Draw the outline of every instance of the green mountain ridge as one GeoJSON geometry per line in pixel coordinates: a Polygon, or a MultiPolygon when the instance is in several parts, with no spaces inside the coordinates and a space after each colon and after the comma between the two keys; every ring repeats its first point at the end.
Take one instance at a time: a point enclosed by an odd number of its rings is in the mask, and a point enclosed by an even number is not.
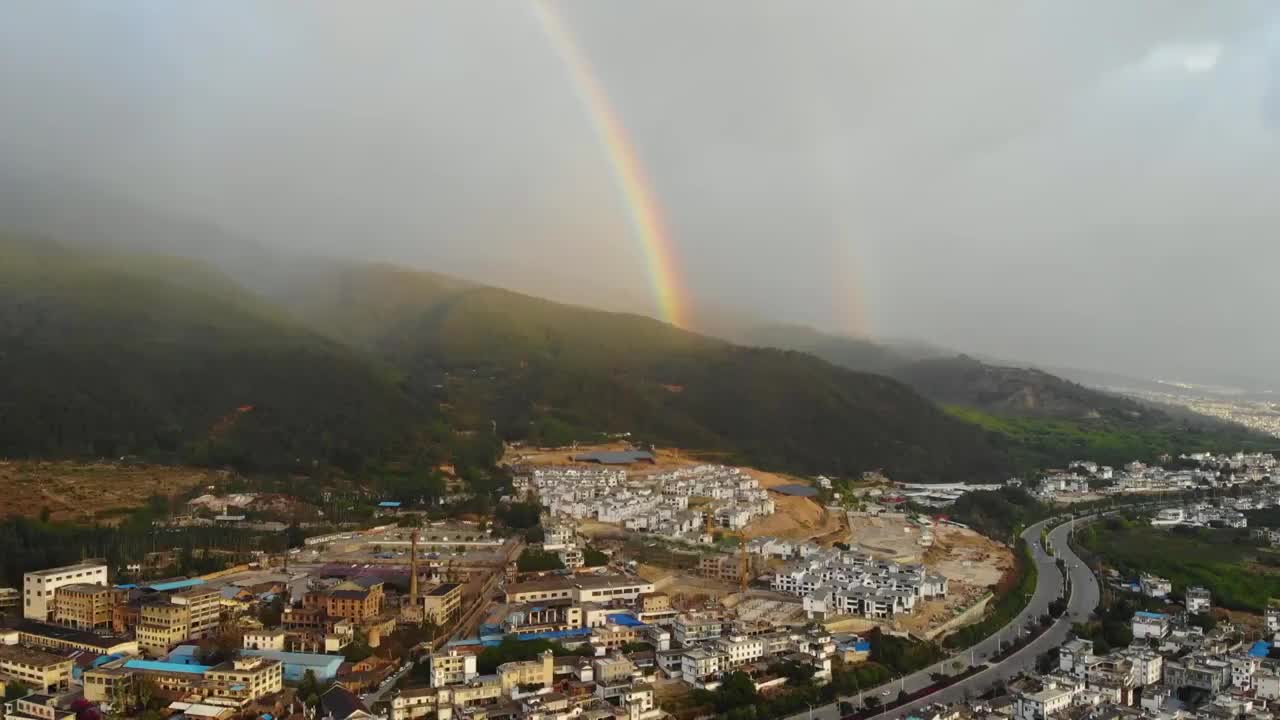
{"type": "Polygon", "coordinates": [[[778,326],[760,332],[756,337],[773,345],[808,352],[841,366],[880,372],[900,380],[962,420],[979,425],[997,437],[1002,446],[1008,448],[1013,465],[1021,472],[1061,465],[1078,458],[1116,464],[1136,459],[1151,461],[1163,454],[1207,450],[1263,449],[1273,446],[1275,441],[1239,425],[1182,410],[1157,406],[1081,385],[1035,368],[992,364],[964,355],[927,356],[865,339],[830,335],[801,326],[778,326]]]}
{"type": "Polygon", "coordinates": [[[738,346],[678,329],[643,316],[603,312],[551,302],[496,288],[457,282],[439,275],[368,265],[337,267],[278,289],[272,297],[315,328],[362,348],[406,372],[410,386],[441,388],[459,426],[481,426],[486,418],[496,423],[503,438],[557,444],[593,432],[628,432],[664,444],[678,445],[775,469],[850,474],[878,468],[906,478],[929,479],[990,477],[1005,472],[1004,456],[979,429],[955,420],[893,379],[842,369],[803,353],[738,346]]]}
{"type": "Polygon", "coordinates": [[[11,456],[100,456],[144,454],[204,463],[237,463],[245,466],[302,467],[375,455],[390,447],[410,447],[423,409],[400,388],[395,372],[289,320],[285,314],[239,289],[232,281],[198,262],[153,256],[88,252],[46,242],[9,237],[0,239],[0,399],[0,454],[11,456]]]}

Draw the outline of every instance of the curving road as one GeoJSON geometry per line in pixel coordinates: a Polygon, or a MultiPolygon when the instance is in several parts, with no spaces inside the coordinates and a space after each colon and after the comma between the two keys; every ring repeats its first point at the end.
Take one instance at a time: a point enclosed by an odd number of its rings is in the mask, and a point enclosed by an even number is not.
{"type": "MultiPolygon", "coordinates": [[[[1066,640],[1072,623],[1087,619],[1098,605],[1099,589],[1091,570],[1070,550],[1067,538],[1073,524],[1069,522],[1053,528],[1049,534],[1050,547],[1065,561],[1071,582],[1068,612],[1035,640],[1001,662],[946,688],[873,717],[877,720],[903,717],[928,704],[958,702],[984,693],[997,683],[1033,668],[1037,657],[1066,640]]],[[[858,708],[865,698],[877,697],[883,705],[895,699],[902,689],[910,694],[921,691],[933,684],[932,673],[955,674],[957,668],[983,667],[988,659],[997,654],[1000,646],[1016,639],[1032,621],[1047,613],[1049,603],[1063,594],[1063,578],[1056,566],[1056,557],[1047,553],[1040,543],[1041,533],[1049,521],[1045,520],[1027,528],[1021,536],[1029,543],[1038,570],[1037,587],[1031,600],[1019,615],[998,632],[962,652],[928,668],[882,686],[867,690],[860,695],[843,699],[858,708]]],[[[838,720],[842,716],[837,702],[792,715],[788,720],[838,720]]]]}

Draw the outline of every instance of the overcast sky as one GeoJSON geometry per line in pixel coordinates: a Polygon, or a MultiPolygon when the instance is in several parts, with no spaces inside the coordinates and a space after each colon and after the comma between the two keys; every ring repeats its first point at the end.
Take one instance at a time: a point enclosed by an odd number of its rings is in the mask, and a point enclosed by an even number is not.
{"type": "MultiPolygon", "coordinates": [[[[571,29],[634,140],[667,217],[684,277],[699,300],[828,329],[925,340],[1012,359],[1157,375],[1239,374],[1280,379],[1277,269],[1280,265],[1280,8],[1274,1],[835,2],[583,0],[551,3],[571,29]]],[[[528,4],[515,0],[435,2],[128,2],[14,1],[6,3],[0,23],[0,165],[5,173],[88,180],[157,209],[206,220],[277,246],[403,262],[521,285],[512,270],[545,275],[563,298],[581,281],[583,298],[654,311],[641,255],[601,146],[568,71],[528,4]]]]}

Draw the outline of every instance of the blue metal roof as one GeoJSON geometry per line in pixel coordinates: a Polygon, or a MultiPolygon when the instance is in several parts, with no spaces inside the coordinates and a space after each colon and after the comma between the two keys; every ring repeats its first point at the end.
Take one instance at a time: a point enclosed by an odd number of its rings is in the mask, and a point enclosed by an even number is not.
{"type": "Polygon", "coordinates": [[[211,666],[192,664],[142,660],[130,660],[125,663],[124,668],[129,669],[162,672],[169,672],[193,674],[203,674],[210,670],[211,666]]]}
{"type": "MultiPolygon", "coordinates": [[[[509,636],[522,641],[528,641],[544,639],[549,640],[586,637],[592,634],[592,628],[576,628],[567,630],[509,636]]],[[[481,640],[481,644],[488,646],[496,646],[500,644],[504,636],[486,637],[481,640]]]]}
{"type": "Polygon", "coordinates": [[[797,484],[791,484],[787,485],[775,486],[767,489],[785,495],[803,497],[814,497],[819,494],[818,490],[810,486],[797,484]]]}
{"type": "Polygon", "coordinates": [[[656,458],[651,452],[645,451],[599,451],[579,454],[573,457],[574,462],[596,462],[609,465],[616,464],[629,464],[642,461],[655,462],[656,458]]]}
{"type": "Polygon", "coordinates": [[[608,614],[607,617],[608,622],[627,627],[643,627],[647,625],[636,618],[633,615],[622,613],[616,614],[608,614]]]}
{"type": "Polygon", "coordinates": [[[1254,643],[1249,652],[1249,655],[1255,657],[1267,657],[1270,651],[1271,643],[1267,641],[1259,641],[1254,643]]]}
{"type": "Polygon", "coordinates": [[[145,586],[155,591],[164,592],[184,589],[205,584],[206,580],[199,578],[191,578],[191,579],[169,582],[145,586]]]}
{"type": "Polygon", "coordinates": [[[379,503],[379,507],[390,508],[396,508],[401,507],[402,503],[397,501],[383,501],[379,503]]]}
{"type": "Polygon", "coordinates": [[[1150,619],[1168,619],[1167,615],[1160,613],[1141,611],[1135,612],[1135,616],[1150,619]]]}

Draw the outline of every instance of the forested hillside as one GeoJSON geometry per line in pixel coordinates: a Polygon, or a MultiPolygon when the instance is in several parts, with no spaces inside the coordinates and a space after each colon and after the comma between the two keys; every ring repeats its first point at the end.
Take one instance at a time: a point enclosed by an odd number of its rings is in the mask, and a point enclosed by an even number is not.
{"type": "Polygon", "coordinates": [[[645,317],[597,311],[550,302],[498,289],[462,283],[437,275],[370,265],[332,267],[277,287],[277,298],[290,310],[337,339],[353,343],[403,371],[411,388],[441,392],[456,425],[479,428],[493,420],[503,438],[553,444],[592,437],[595,432],[630,432],[655,442],[682,446],[767,467],[808,472],[853,473],[880,468],[902,479],[962,479],[999,476],[1006,471],[1005,456],[978,428],[956,420],[893,379],[840,369],[810,355],[776,350],[745,348],[683,331],[645,317]]]}
{"type": "Polygon", "coordinates": [[[402,453],[413,447],[428,415],[403,389],[395,375],[342,345],[291,322],[219,274],[195,263],[134,255],[93,254],[45,242],[8,238],[0,240],[0,441],[0,456],[105,456],[137,454],[191,462],[268,468],[309,467],[318,462],[352,467],[389,452],[402,453]]]}
{"type": "Polygon", "coordinates": [[[988,430],[998,444],[1008,449],[1010,462],[1019,473],[1062,465],[1079,458],[1117,465],[1136,459],[1151,461],[1163,454],[1207,450],[1223,451],[1270,447],[1273,441],[1244,427],[1188,412],[1173,414],[1165,409],[1086,387],[1034,368],[996,365],[960,354],[920,358],[868,340],[829,335],[804,327],[779,326],[761,329],[751,336],[766,344],[809,352],[840,366],[883,373],[900,380],[924,396],[948,408],[954,416],[988,430]]]}

